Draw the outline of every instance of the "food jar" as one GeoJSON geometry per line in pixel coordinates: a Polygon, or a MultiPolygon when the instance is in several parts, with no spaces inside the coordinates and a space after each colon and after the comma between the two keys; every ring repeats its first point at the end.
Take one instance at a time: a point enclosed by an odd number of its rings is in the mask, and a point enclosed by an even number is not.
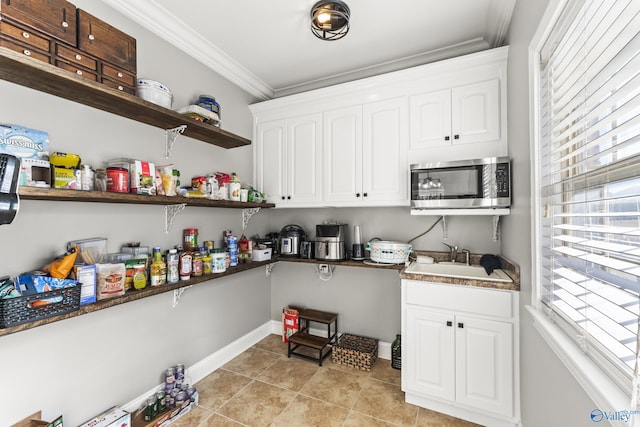
{"type": "Polygon", "coordinates": [[[108,167],[106,170],[106,189],[108,192],[127,193],[129,192],[129,173],[128,169],[119,167],[108,167]]]}
{"type": "Polygon", "coordinates": [[[198,228],[188,228],[183,230],[183,246],[186,251],[192,251],[196,249],[198,242],[198,228]]]}
{"type": "Polygon", "coordinates": [[[226,251],[222,248],[213,249],[212,255],[212,273],[221,273],[226,271],[226,251]]]}

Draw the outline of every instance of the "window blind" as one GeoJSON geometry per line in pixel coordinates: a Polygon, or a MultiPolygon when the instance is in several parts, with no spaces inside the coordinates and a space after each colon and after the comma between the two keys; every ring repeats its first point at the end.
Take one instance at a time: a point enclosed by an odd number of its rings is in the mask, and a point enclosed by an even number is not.
{"type": "Polygon", "coordinates": [[[633,379],[638,377],[638,324],[640,316],[640,2],[632,0],[582,0],[569,2],[541,52],[539,106],[541,144],[538,162],[540,182],[540,213],[539,242],[540,298],[548,314],[631,396],[633,379]]]}

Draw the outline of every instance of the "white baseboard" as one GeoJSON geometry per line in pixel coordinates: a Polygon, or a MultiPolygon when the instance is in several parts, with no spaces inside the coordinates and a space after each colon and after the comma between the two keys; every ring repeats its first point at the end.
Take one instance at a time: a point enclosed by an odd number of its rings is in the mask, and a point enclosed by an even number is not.
{"type": "MultiPolygon", "coordinates": [[[[197,362],[193,365],[186,368],[186,373],[189,379],[190,383],[194,384],[207,376],[272,333],[271,321],[266,323],[243,336],[212,354],[197,362]]],[[[162,383],[126,404],[121,407],[130,412],[134,412],[145,405],[147,397],[164,388],[162,383]]]]}
{"type": "MultiPolygon", "coordinates": [[[[282,335],[282,322],[277,320],[271,320],[210,355],[192,365],[186,368],[189,380],[193,385],[207,376],[272,333],[282,335]]],[[[163,385],[161,383],[121,407],[127,411],[134,412],[145,405],[147,397],[162,389],[163,385]]],[[[378,342],[378,357],[382,359],[391,360],[391,344],[384,342],[378,342]]],[[[322,336],[326,334],[326,330],[310,328],[310,333],[322,336]]]]}

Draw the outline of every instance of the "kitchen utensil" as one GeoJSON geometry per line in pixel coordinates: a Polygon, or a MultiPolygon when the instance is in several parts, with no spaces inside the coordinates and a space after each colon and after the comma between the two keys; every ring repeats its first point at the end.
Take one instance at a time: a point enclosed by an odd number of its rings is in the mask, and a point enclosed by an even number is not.
{"type": "Polygon", "coordinates": [[[300,244],[300,257],[306,259],[313,259],[314,257],[315,242],[313,241],[302,241],[300,244]]]}
{"type": "Polygon", "coordinates": [[[315,251],[315,259],[322,260],[343,260],[347,258],[345,245],[347,225],[345,224],[321,224],[316,226],[315,251]]]}
{"type": "Polygon", "coordinates": [[[405,262],[412,251],[412,246],[406,243],[391,241],[381,241],[383,240],[375,241],[373,240],[368,243],[366,250],[370,251],[370,257],[373,262],[376,262],[390,264],[400,264],[405,262]]]}
{"type": "Polygon", "coordinates": [[[137,94],[140,98],[160,106],[171,109],[173,96],[171,90],[161,83],[153,80],[141,78],[137,80],[137,94]]]}
{"type": "Polygon", "coordinates": [[[300,243],[305,239],[306,235],[305,231],[299,225],[290,224],[282,228],[279,235],[279,252],[281,256],[295,257],[299,256],[300,247],[300,243]]]}
{"type": "Polygon", "coordinates": [[[363,244],[359,243],[354,243],[352,246],[352,257],[351,255],[352,260],[360,261],[365,259],[365,249],[363,244]]]}

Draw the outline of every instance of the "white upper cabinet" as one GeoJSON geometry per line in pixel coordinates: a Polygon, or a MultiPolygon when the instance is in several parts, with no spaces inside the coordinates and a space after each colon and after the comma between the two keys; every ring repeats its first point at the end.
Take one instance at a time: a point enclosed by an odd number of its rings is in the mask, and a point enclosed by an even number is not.
{"type": "Polygon", "coordinates": [[[406,96],[362,105],[342,108],[324,113],[324,203],[334,206],[384,206],[409,204],[407,183],[408,179],[407,152],[408,147],[407,128],[407,112],[408,108],[406,96]]]}
{"type": "Polygon", "coordinates": [[[409,206],[409,164],[502,156],[507,156],[506,69],[508,48],[503,47],[356,81],[254,104],[250,108],[254,116],[254,185],[280,207],[369,206],[409,206]]]}
{"type": "Polygon", "coordinates": [[[278,207],[287,206],[314,206],[320,202],[322,198],[321,188],[322,142],[322,115],[318,113],[284,120],[276,120],[259,123],[256,128],[255,175],[256,184],[265,194],[269,202],[276,203],[278,207]]]}

